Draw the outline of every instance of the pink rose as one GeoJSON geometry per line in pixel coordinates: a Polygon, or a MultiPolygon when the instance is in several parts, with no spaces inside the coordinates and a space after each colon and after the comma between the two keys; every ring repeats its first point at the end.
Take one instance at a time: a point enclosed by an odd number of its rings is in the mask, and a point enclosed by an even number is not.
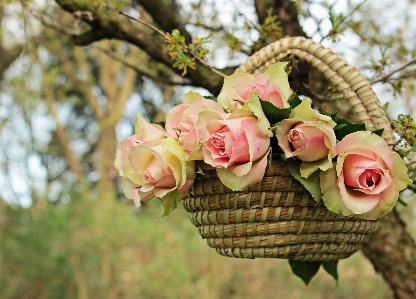
{"type": "Polygon", "coordinates": [[[400,190],[404,189],[410,182],[408,177],[406,165],[397,153],[391,152],[387,143],[379,136],[366,131],[359,131],[346,136],[335,146],[338,156],[336,166],[336,174],[334,169],[321,173],[321,188],[325,204],[330,210],[346,215],[359,214],[363,214],[362,217],[368,219],[375,219],[381,215],[387,213],[393,208],[397,201],[400,190]]]}
{"type": "Polygon", "coordinates": [[[279,108],[284,108],[285,102],[282,92],[279,87],[269,81],[269,76],[266,74],[259,74],[251,80],[242,84],[236,84],[233,88],[237,96],[237,101],[244,103],[248,101],[252,94],[253,89],[254,91],[255,89],[260,99],[264,101],[271,102],[275,106],[279,108]]]}
{"type": "Polygon", "coordinates": [[[162,199],[170,193],[174,191],[176,196],[181,197],[176,193],[186,193],[192,184],[195,177],[195,161],[185,161],[185,154],[183,150],[174,138],[168,136],[168,138],[144,142],[128,151],[123,154],[121,163],[124,176],[132,182],[132,188],[137,189],[137,194],[133,193],[136,205],[140,205],[140,201],[148,200],[153,195],[162,199]]]}
{"type": "Polygon", "coordinates": [[[333,129],[327,123],[315,118],[307,120],[302,120],[298,117],[284,120],[277,124],[276,129],[276,136],[278,140],[278,143],[287,158],[295,157],[304,162],[314,162],[312,163],[303,163],[301,167],[301,174],[303,177],[307,177],[317,169],[326,170],[332,167],[332,159],[335,155],[335,150],[336,138],[333,129]]]}
{"type": "Polygon", "coordinates": [[[218,97],[218,101],[224,108],[227,112],[233,112],[243,106],[252,96],[254,90],[260,99],[271,103],[278,108],[289,108],[287,101],[292,92],[288,83],[288,77],[284,69],[287,63],[278,62],[270,67],[262,74],[256,76],[244,73],[236,73],[230,76],[225,77],[223,88],[218,97]]]}
{"type": "MultiPolygon", "coordinates": [[[[165,125],[168,135],[177,139],[185,151],[190,154],[194,151],[199,149],[199,145],[200,137],[196,129],[196,123],[198,119],[198,114],[202,111],[207,110],[211,110],[224,113],[223,108],[217,103],[208,99],[202,98],[190,104],[180,104],[169,111],[166,115],[166,125],[165,125]]],[[[195,159],[202,160],[202,154],[196,151],[191,159],[195,159]]]]}
{"type": "Polygon", "coordinates": [[[240,112],[232,114],[219,114],[217,119],[212,119],[212,113],[206,113],[202,112],[198,121],[198,129],[203,128],[207,129],[199,131],[204,142],[202,149],[203,153],[204,161],[208,164],[216,168],[219,177],[226,186],[234,190],[239,190],[243,189],[249,185],[258,182],[263,178],[265,168],[267,164],[267,154],[269,151],[270,137],[260,133],[257,127],[258,119],[248,111],[244,117],[240,112]],[[227,117],[226,119],[221,119],[221,115],[227,117]]]}

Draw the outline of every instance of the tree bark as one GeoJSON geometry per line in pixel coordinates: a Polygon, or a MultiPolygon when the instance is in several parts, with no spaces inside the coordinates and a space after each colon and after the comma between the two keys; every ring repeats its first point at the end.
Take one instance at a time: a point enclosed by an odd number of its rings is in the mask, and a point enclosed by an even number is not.
{"type": "Polygon", "coordinates": [[[393,291],[395,298],[400,299],[407,299],[416,298],[416,247],[414,241],[406,230],[406,226],[395,209],[379,220],[379,229],[363,247],[362,251],[365,255],[372,263],[376,271],[380,272],[388,283],[393,291]]]}
{"type": "Polygon", "coordinates": [[[260,24],[262,24],[267,16],[267,10],[272,8],[272,15],[277,15],[283,30],[284,35],[295,36],[302,36],[307,37],[301,26],[300,25],[295,1],[285,0],[255,0],[255,5],[256,11],[260,24]]]}

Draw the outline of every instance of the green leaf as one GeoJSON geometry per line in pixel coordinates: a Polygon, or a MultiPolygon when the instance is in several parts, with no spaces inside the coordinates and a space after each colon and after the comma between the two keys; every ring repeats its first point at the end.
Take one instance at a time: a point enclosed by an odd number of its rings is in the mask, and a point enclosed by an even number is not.
{"type": "Polygon", "coordinates": [[[302,101],[299,97],[295,91],[290,97],[288,101],[289,104],[292,109],[298,106],[302,103],[302,101]]]}
{"type": "Polygon", "coordinates": [[[303,261],[289,260],[289,262],[292,272],[297,276],[302,279],[303,282],[307,285],[313,277],[318,271],[321,264],[321,262],[317,261],[303,261]]]}
{"type": "Polygon", "coordinates": [[[382,107],[385,113],[387,113],[387,110],[389,106],[390,102],[386,102],[382,107]]]}
{"type": "Polygon", "coordinates": [[[339,130],[344,127],[348,125],[346,124],[340,124],[336,126],[336,128],[335,126],[333,130],[335,131],[339,130]]]}
{"type": "Polygon", "coordinates": [[[384,133],[384,128],[380,128],[382,129],[374,130],[373,133],[375,134],[381,137],[382,137],[383,131],[384,133]]]}
{"type": "Polygon", "coordinates": [[[338,283],[338,274],[337,270],[338,260],[334,260],[332,261],[323,261],[322,264],[323,267],[326,272],[332,276],[337,283],[338,283]]]}
{"type": "Polygon", "coordinates": [[[334,114],[330,114],[331,117],[336,124],[337,122],[336,130],[334,129],[336,137],[338,140],[342,140],[346,135],[359,131],[364,131],[365,129],[365,125],[363,124],[358,124],[352,123],[344,119],[337,116],[336,113],[332,113],[334,114]]]}
{"type": "Polygon", "coordinates": [[[261,106],[263,110],[266,117],[272,126],[279,122],[283,120],[288,118],[291,110],[290,108],[283,108],[285,109],[278,108],[271,103],[269,102],[264,101],[260,99],[261,106]]]}
{"type": "Polygon", "coordinates": [[[177,208],[177,203],[187,196],[189,194],[185,193],[180,193],[176,190],[173,190],[167,194],[163,197],[159,199],[161,203],[162,212],[161,217],[167,216],[175,209],[177,208]]]}
{"type": "Polygon", "coordinates": [[[320,202],[322,198],[322,196],[320,186],[320,180],[319,175],[320,171],[316,171],[312,174],[306,179],[306,178],[301,177],[300,170],[300,166],[302,162],[303,161],[296,160],[298,161],[291,160],[293,159],[288,159],[287,162],[287,167],[291,175],[305,187],[311,194],[315,201],[320,202]]]}

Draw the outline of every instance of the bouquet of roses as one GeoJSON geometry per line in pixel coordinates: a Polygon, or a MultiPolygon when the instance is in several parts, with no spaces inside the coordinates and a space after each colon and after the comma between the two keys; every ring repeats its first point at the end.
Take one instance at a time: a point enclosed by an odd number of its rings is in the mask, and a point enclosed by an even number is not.
{"type": "Polygon", "coordinates": [[[375,219],[391,210],[397,202],[399,194],[410,182],[405,162],[392,150],[381,136],[382,131],[368,132],[363,125],[350,123],[334,114],[322,114],[312,109],[309,98],[301,99],[291,91],[285,69],[286,63],[278,62],[257,76],[243,73],[236,73],[225,78],[222,91],[214,101],[194,92],[189,92],[184,96],[183,103],[173,108],[167,113],[164,127],[146,122],[142,115],[137,116],[135,134],[122,141],[118,149],[115,165],[124,181],[124,194],[138,205],[152,197],[158,197],[162,204],[162,215],[167,215],[176,207],[178,202],[189,195],[197,173],[209,168],[215,168],[219,178],[225,186],[233,190],[243,190],[249,186],[262,180],[268,163],[275,158],[286,161],[292,176],[303,184],[318,203],[322,201],[329,210],[345,215],[356,215],[365,219],[375,219]]]}

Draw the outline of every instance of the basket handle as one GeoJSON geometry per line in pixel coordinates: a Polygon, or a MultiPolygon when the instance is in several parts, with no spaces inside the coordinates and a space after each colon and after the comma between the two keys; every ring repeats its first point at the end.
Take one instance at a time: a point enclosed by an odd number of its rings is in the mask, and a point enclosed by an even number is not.
{"type": "Polygon", "coordinates": [[[290,55],[294,55],[301,59],[306,60],[309,64],[323,75],[343,96],[349,103],[354,112],[358,117],[361,123],[365,124],[367,130],[374,130],[384,128],[383,137],[390,145],[395,144],[395,139],[390,124],[378,98],[367,80],[358,69],[350,65],[342,58],[330,49],[309,39],[302,37],[287,37],[279,40],[263,48],[254,54],[235,71],[255,74],[263,72],[269,66],[279,61],[283,61],[290,55]]]}

